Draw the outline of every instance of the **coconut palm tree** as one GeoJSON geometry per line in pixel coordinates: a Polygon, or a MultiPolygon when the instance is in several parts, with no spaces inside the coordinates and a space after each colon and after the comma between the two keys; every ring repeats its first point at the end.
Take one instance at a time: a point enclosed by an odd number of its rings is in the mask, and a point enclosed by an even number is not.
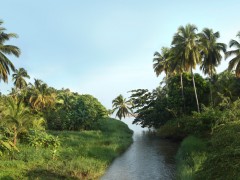
{"type": "Polygon", "coordinates": [[[183,62],[184,56],[183,58],[183,53],[176,48],[174,47],[172,47],[171,50],[171,55],[172,59],[170,67],[170,71],[174,74],[176,74],[180,75],[181,94],[182,94],[183,109],[185,112],[185,101],[183,85],[183,77],[184,69],[183,62]]]}
{"type": "Polygon", "coordinates": [[[158,77],[163,71],[166,75],[166,77],[167,79],[170,73],[169,69],[170,67],[170,63],[169,65],[170,61],[169,63],[171,57],[170,50],[170,49],[166,47],[162,47],[161,52],[162,53],[160,53],[156,51],[154,54],[153,63],[154,61],[153,67],[154,71],[158,77]]]}
{"type": "Polygon", "coordinates": [[[197,31],[197,27],[196,26],[191,24],[187,24],[185,27],[181,26],[178,28],[178,32],[174,35],[173,39],[172,44],[174,48],[178,49],[179,50],[177,51],[182,53],[182,59],[184,70],[189,71],[191,72],[193,84],[195,95],[197,107],[198,112],[200,112],[199,104],[198,99],[195,83],[195,81],[193,71],[196,67],[196,65],[201,63],[201,52],[203,48],[199,42],[199,38],[196,32],[197,31]]]}
{"type": "Polygon", "coordinates": [[[113,112],[117,111],[116,116],[121,120],[123,116],[124,118],[129,115],[132,115],[132,111],[131,106],[132,108],[132,104],[131,102],[126,100],[126,98],[125,98],[121,95],[117,96],[112,102],[113,110],[112,112],[113,112]]]}
{"type": "Polygon", "coordinates": [[[20,70],[15,70],[15,73],[12,75],[15,87],[19,89],[23,89],[23,88],[27,87],[27,83],[24,78],[28,78],[29,80],[30,76],[26,73],[28,72],[23,68],[18,69],[20,70]]]}
{"type": "Polygon", "coordinates": [[[73,96],[71,92],[68,93],[66,92],[62,93],[61,93],[57,95],[57,98],[59,102],[57,103],[63,105],[63,108],[66,110],[70,110],[71,108],[71,106],[74,100],[74,94],[73,96]]]}
{"type": "Polygon", "coordinates": [[[9,75],[11,70],[14,71],[15,71],[15,68],[13,64],[8,58],[6,55],[13,55],[17,57],[19,57],[20,53],[20,49],[16,46],[11,45],[7,45],[4,43],[12,38],[16,38],[18,37],[17,34],[11,33],[5,33],[5,28],[1,26],[3,23],[4,22],[0,20],[0,80],[1,78],[4,82],[8,82],[8,75],[9,75]]]}
{"type": "MultiPolygon", "coordinates": [[[[236,48],[234,50],[230,50],[225,53],[225,59],[226,59],[231,56],[232,56],[233,54],[234,58],[232,58],[229,62],[228,70],[231,71],[231,70],[235,70],[235,73],[236,77],[240,77],[240,42],[236,41],[238,40],[230,40],[229,45],[230,49],[232,47],[236,48]]],[[[240,30],[237,34],[237,36],[240,40],[240,30]]]]}
{"type": "Polygon", "coordinates": [[[29,101],[32,107],[37,110],[42,110],[47,107],[49,107],[55,103],[56,98],[56,94],[49,88],[47,84],[42,82],[41,80],[35,79],[34,85],[31,85],[30,92],[31,93],[30,96],[29,101]]]}
{"type": "Polygon", "coordinates": [[[217,40],[220,36],[219,32],[213,32],[213,30],[208,28],[204,28],[202,32],[200,34],[199,33],[201,45],[205,47],[205,51],[202,52],[203,56],[203,59],[202,64],[200,67],[204,74],[208,74],[210,79],[210,93],[211,103],[213,103],[212,90],[212,79],[214,74],[216,74],[216,67],[221,63],[222,57],[221,52],[226,52],[226,44],[222,43],[218,43],[217,40]]]}

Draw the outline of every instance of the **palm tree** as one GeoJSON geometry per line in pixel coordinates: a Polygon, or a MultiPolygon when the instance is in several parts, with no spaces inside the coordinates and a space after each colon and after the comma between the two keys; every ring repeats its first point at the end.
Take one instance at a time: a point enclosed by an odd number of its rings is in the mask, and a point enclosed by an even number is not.
{"type": "Polygon", "coordinates": [[[38,110],[42,110],[47,107],[49,107],[55,103],[56,96],[54,92],[49,88],[47,84],[42,82],[41,80],[35,79],[34,85],[32,85],[31,90],[30,88],[31,94],[29,100],[30,103],[34,109],[38,110]]]}
{"type": "Polygon", "coordinates": [[[125,118],[126,116],[131,115],[132,115],[132,110],[131,108],[132,104],[131,102],[126,100],[126,98],[125,98],[121,95],[117,96],[112,102],[113,106],[113,112],[115,112],[117,110],[116,116],[121,120],[123,116],[125,118]]]}
{"type": "MultiPolygon", "coordinates": [[[[230,50],[225,53],[225,59],[226,59],[231,56],[234,55],[235,57],[230,60],[228,68],[229,71],[234,70],[235,70],[235,73],[236,77],[240,77],[240,42],[236,41],[238,40],[230,40],[229,45],[230,49],[231,47],[235,47],[235,49],[234,50],[230,50]]],[[[240,30],[237,34],[237,36],[240,40],[240,30]]]]}
{"type": "Polygon", "coordinates": [[[13,64],[8,58],[6,55],[13,55],[17,57],[19,57],[20,53],[20,49],[18,47],[11,45],[5,45],[5,42],[11,39],[11,38],[15,38],[19,37],[15,34],[13,33],[6,33],[3,31],[7,30],[3,27],[1,27],[1,26],[3,23],[4,22],[0,20],[0,80],[1,79],[5,82],[9,81],[8,80],[8,75],[10,74],[10,70],[15,71],[15,68],[13,64]]]}
{"type": "Polygon", "coordinates": [[[200,112],[199,104],[197,94],[194,77],[193,70],[194,69],[196,68],[196,65],[201,63],[201,52],[203,48],[202,47],[198,40],[199,38],[196,32],[197,31],[197,27],[196,26],[191,24],[187,24],[185,27],[181,26],[178,28],[178,32],[174,35],[172,43],[173,47],[177,49],[179,53],[182,53],[182,59],[184,70],[189,71],[191,72],[193,84],[195,95],[197,107],[198,112],[200,112]]]}
{"type": "Polygon", "coordinates": [[[169,92],[168,86],[168,82],[169,78],[174,72],[171,67],[174,59],[174,57],[172,53],[171,49],[170,49],[166,47],[162,47],[161,52],[162,53],[157,52],[157,50],[154,54],[154,56],[153,63],[154,61],[153,67],[154,71],[158,77],[162,72],[164,72],[166,76],[164,80],[165,80],[166,86],[166,90],[167,92],[166,97],[168,97],[168,90],[169,92]]]}
{"type": "Polygon", "coordinates": [[[226,52],[226,45],[223,43],[218,43],[217,40],[220,36],[219,32],[215,32],[215,34],[212,29],[204,28],[202,32],[200,34],[199,33],[201,45],[205,47],[205,53],[204,51],[202,52],[203,56],[203,59],[202,64],[200,67],[204,74],[208,74],[210,79],[210,92],[211,104],[213,104],[212,89],[212,82],[213,76],[216,72],[216,68],[221,62],[222,58],[221,51],[226,52]]]}
{"type": "Polygon", "coordinates": [[[162,47],[161,52],[162,53],[157,52],[157,50],[154,54],[154,56],[153,63],[154,61],[153,67],[154,71],[158,77],[163,71],[166,75],[166,78],[168,78],[170,72],[169,69],[170,67],[169,62],[171,57],[170,50],[170,49],[166,47],[162,47]]]}
{"type": "Polygon", "coordinates": [[[58,105],[59,104],[63,105],[63,108],[66,110],[70,110],[71,108],[71,106],[74,100],[74,94],[73,96],[71,92],[67,93],[69,92],[65,92],[58,94],[57,98],[59,101],[58,105]]]}
{"type": "Polygon", "coordinates": [[[29,80],[30,76],[26,73],[28,72],[23,68],[18,69],[20,70],[15,70],[15,73],[12,75],[15,87],[19,89],[23,89],[23,88],[27,87],[27,83],[24,78],[28,78],[29,80]]]}
{"type": "Polygon", "coordinates": [[[183,58],[183,53],[178,51],[178,49],[174,47],[171,48],[172,63],[171,61],[170,71],[174,74],[179,74],[180,76],[181,93],[182,95],[183,109],[185,112],[185,100],[183,86],[183,77],[184,69],[183,62],[184,56],[183,58]]]}
{"type": "Polygon", "coordinates": [[[28,128],[32,127],[32,123],[33,121],[28,110],[23,104],[21,101],[17,101],[14,99],[10,97],[8,98],[6,103],[8,108],[5,116],[4,119],[7,126],[12,132],[13,130],[13,144],[16,145],[19,134],[22,133],[27,132],[28,128]]]}

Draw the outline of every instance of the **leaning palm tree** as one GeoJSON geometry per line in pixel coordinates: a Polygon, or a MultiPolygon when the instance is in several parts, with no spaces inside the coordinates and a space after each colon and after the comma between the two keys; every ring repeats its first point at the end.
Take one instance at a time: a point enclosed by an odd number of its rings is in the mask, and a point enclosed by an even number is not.
{"type": "Polygon", "coordinates": [[[204,74],[208,74],[210,79],[210,92],[211,104],[213,104],[212,89],[212,83],[213,75],[216,74],[216,67],[221,63],[222,57],[221,52],[226,52],[226,44],[222,43],[218,43],[217,40],[220,36],[219,32],[213,32],[213,30],[212,29],[204,28],[202,32],[200,34],[199,33],[201,45],[205,47],[205,51],[202,52],[203,56],[203,59],[202,64],[200,67],[204,74]]]}
{"type": "MultiPolygon", "coordinates": [[[[240,42],[236,41],[238,40],[230,40],[229,45],[230,49],[232,47],[236,48],[234,50],[230,50],[225,53],[225,59],[226,59],[231,56],[232,56],[233,54],[234,58],[232,58],[229,62],[228,70],[231,71],[231,70],[235,70],[235,73],[236,77],[240,77],[240,42]]],[[[238,32],[237,36],[240,40],[240,32],[238,32]]]]}
{"type": "Polygon", "coordinates": [[[20,49],[16,46],[11,45],[7,45],[4,43],[12,38],[16,38],[18,37],[17,34],[11,33],[5,33],[5,28],[1,26],[3,23],[4,22],[0,20],[0,81],[1,79],[5,82],[8,82],[8,75],[9,75],[11,70],[14,71],[15,71],[15,68],[13,64],[8,58],[6,55],[13,55],[17,57],[19,57],[20,53],[20,49]]]}
{"type": "Polygon", "coordinates": [[[134,114],[133,113],[131,108],[132,104],[131,102],[126,100],[126,98],[125,98],[121,95],[117,96],[112,102],[113,109],[112,112],[115,112],[117,110],[116,116],[121,120],[123,116],[125,118],[126,116],[134,114]]]}
{"type": "Polygon", "coordinates": [[[198,40],[199,38],[196,32],[197,31],[197,27],[196,26],[191,24],[187,24],[185,27],[181,26],[178,28],[178,32],[174,35],[173,39],[172,44],[174,48],[178,49],[178,52],[183,54],[182,58],[183,65],[185,70],[191,72],[193,84],[195,95],[197,107],[198,112],[200,112],[199,104],[198,99],[195,83],[195,81],[193,71],[196,67],[196,65],[201,63],[201,55],[202,47],[198,40]]]}
{"type": "Polygon", "coordinates": [[[26,73],[28,72],[23,68],[18,69],[20,70],[15,70],[15,73],[12,75],[15,87],[19,89],[23,89],[23,88],[27,87],[27,83],[24,78],[28,78],[29,80],[30,76],[26,73]]]}

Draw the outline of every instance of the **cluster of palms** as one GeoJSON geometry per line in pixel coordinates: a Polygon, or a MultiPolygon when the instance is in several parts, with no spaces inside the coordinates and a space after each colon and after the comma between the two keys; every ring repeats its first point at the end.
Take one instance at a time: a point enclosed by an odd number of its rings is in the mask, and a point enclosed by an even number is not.
{"type": "MultiPolygon", "coordinates": [[[[211,29],[205,28],[199,33],[197,33],[197,26],[190,24],[185,25],[187,26],[180,26],[174,36],[170,48],[166,47],[162,47],[161,52],[155,52],[153,62],[154,62],[153,67],[155,73],[158,76],[164,72],[166,76],[165,79],[166,85],[166,89],[171,90],[167,87],[169,78],[178,75],[180,76],[181,94],[184,107],[185,105],[183,77],[183,73],[189,73],[191,74],[194,91],[195,95],[197,111],[200,112],[198,97],[193,71],[198,65],[199,65],[204,74],[209,76],[210,92],[210,104],[213,104],[213,94],[212,85],[214,76],[216,73],[216,67],[220,64],[224,54],[225,54],[225,60],[231,56],[235,56],[230,60],[228,70],[231,71],[235,71],[236,77],[240,77],[240,43],[235,40],[231,40],[229,44],[230,48],[234,47],[236,49],[227,51],[227,45],[223,43],[217,42],[220,36],[220,32],[215,32],[211,29]]],[[[113,112],[117,110],[116,116],[121,119],[121,118],[132,114],[132,109],[133,105],[131,101],[125,99],[121,94],[115,99],[113,101],[113,112]]],[[[240,39],[240,31],[237,35],[240,39]]]]}
{"type": "MultiPolygon", "coordinates": [[[[179,27],[177,33],[174,35],[171,48],[162,48],[162,53],[155,52],[154,57],[155,55],[153,67],[156,74],[158,77],[163,71],[166,75],[166,80],[172,75],[180,74],[181,80],[182,97],[184,101],[184,96],[182,76],[183,73],[187,72],[192,74],[192,78],[198,112],[200,112],[196,87],[193,72],[197,65],[200,65],[200,69],[209,76],[211,83],[214,74],[216,73],[216,67],[221,63],[222,57],[221,53],[225,53],[225,59],[232,55],[236,55],[229,63],[228,70],[235,70],[236,77],[240,77],[240,44],[235,40],[230,40],[230,47],[235,47],[238,49],[234,50],[226,51],[227,46],[223,43],[219,43],[218,39],[220,36],[219,32],[215,32],[211,29],[205,28],[199,33],[197,33],[197,27],[191,24],[187,24],[189,25],[179,27]]],[[[240,32],[236,35],[240,38],[240,32]]],[[[211,94],[211,103],[212,101],[212,91],[211,94]]],[[[211,92],[211,86],[210,89],[211,92]]]]}

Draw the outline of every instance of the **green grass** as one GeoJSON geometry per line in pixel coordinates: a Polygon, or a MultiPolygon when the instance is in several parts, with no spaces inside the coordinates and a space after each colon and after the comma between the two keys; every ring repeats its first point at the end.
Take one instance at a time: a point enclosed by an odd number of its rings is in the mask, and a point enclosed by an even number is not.
{"type": "Polygon", "coordinates": [[[206,148],[207,150],[206,142],[203,141],[203,140],[193,136],[188,136],[190,137],[185,138],[181,144],[181,145],[176,156],[177,164],[177,179],[184,180],[190,180],[195,179],[195,176],[197,172],[201,169],[203,163],[206,159],[206,148]]]}
{"type": "Polygon", "coordinates": [[[56,154],[53,158],[51,148],[39,148],[29,147],[28,145],[20,144],[19,146],[20,152],[7,156],[0,157],[0,179],[38,179],[42,180],[51,179],[99,179],[104,173],[112,161],[124,151],[132,142],[132,131],[128,129],[127,125],[118,120],[110,119],[102,119],[98,125],[97,130],[77,132],[69,131],[50,131],[49,133],[59,137],[61,145],[56,154]]]}

